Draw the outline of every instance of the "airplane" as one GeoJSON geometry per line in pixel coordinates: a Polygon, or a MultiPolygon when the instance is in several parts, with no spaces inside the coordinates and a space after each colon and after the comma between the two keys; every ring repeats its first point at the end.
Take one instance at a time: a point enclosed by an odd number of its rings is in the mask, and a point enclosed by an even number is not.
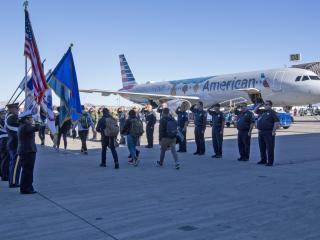
{"type": "Polygon", "coordinates": [[[294,106],[308,105],[320,102],[320,77],[312,71],[294,67],[229,74],[168,81],[158,82],[148,82],[144,84],[138,84],[134,77],[124,54],[119,55],[123,88],[117,91],[94,89],[80,90],[80,92],[89,93],[99,93],[103,96],[108,96],[111,94],[119,95],[135,103],[143,105],[150,104],[155,108],[165,101],[170,109],[175,109],[184,102],[189,107],[199,101],[203,101],[205,109],[216,103],[237,105],[242,102],[246,102],[250,104],[262,103],[266,100],[272,100],[274,107],[279,107],[290,108],[294,106]]]}

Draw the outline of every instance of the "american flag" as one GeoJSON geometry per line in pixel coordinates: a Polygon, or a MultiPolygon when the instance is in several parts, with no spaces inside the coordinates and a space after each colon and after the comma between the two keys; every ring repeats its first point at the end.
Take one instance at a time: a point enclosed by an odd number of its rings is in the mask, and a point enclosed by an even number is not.
{"type": "Polygon", "coordinates": [[[37,102],[40,103],[42,99],[47,88],[48,88],[46,80],[40,58],[34,34],[33,33],[28,11],[26,9],[25,12],[25,40],[24,55],[31,61],[32,69],[32,76],[34,92],[35,97],[37,102]]]}

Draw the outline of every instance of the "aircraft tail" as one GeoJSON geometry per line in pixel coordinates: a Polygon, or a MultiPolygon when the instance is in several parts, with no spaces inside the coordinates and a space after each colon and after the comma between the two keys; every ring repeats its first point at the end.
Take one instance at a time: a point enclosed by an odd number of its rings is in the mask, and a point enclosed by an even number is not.
{"type": "Polygon", "coordinates": [[[134,87],[137,83],[132,73],[128,63],[124,55],[125,54],[123,54],[119,55],[119,57],[121,70],[121,74],[122,78],[123,89],[130,89],[134,87]]]}

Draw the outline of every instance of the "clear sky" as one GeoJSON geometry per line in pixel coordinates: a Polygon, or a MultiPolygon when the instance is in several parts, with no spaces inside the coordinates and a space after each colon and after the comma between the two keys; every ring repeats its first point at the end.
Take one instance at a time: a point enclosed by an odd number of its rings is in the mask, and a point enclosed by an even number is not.
{"type": "MultiPolygon", "coordinates": [[[[304,62],[320,60],[320,49],[318,45],[320,37],[319,24],[320,0],[267,0],[263,1],[243,0],[193,0],[164,0],[158,1],[134,0],[29,0],[29,11],[41,58],[46,58],[45,71],[55,66],[66,51],[70,43],[74,43],[73,51],[80,88],[97,88],[115,90],[122,88],[118,55],[124,53],[138,82],[169,80],[281,67],[290,64],[288,59],[290,53],[300,52],[304,62]]],[[[24,75],[24,59],[23,55],[24,39],[24,16],[22,0],[1,0],[0,29],[1,33],[0,48],[1,57],[0,61],[1,71],[0,100],[8,99],[24,75]]],[[[81,101],[99,104],[117,104],[116,98],[108,98],[97,95],[81,94],[81,101]]],[[[121,104],[126,103],[121,99],[121,104]]]]}

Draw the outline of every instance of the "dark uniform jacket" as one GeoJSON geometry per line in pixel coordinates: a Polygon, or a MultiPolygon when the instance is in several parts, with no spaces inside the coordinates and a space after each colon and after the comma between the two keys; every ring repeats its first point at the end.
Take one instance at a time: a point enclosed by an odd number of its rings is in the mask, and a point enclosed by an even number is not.
{"type": "Polygon", "coordinates": [[[182,111],[178,108],[176,111],[176,113],[178,117],[178,126],[181,130],[182,129],[185,127],[185,123],[189,121],[188,117],[188,113],[186,111],[182,111]]]}
{"type": "Polygon", "coordinates": [[[206,111],[197,109],[195,109],[195,106],[192,106],[190,109],[190,111],[194,113],[194,123],[196,127],[200,127],[204,130],[205,130],[207,121],[207,116],[206,111]]]}
{"type": "Polygon", "coordinates": [[[246,131],[250,130],[250,128],[251,124],[255,122],[254,115],[251,111],[248,110],[244,112],[236,112],[237,117],[237,129],[241,131],[246,131]]]}
{"type": "Polygon", "coordinates": [[[220,111],[217,112],[209,109],[208,112],[212,117],[212,121],[213,127],[222,127],[223,122],[225,121],[224,116],[224,114],[220,111]]]}
{"type": "Polygon", "coordinates": [[[35,131],[36,133],[39,129],[39,125],[36,125],[34,126],[30,124],[21,124],[18,129],[18,148],[17,152],[18,154],[35,153],[37,152],[37,148],[35,142],[35,131]]]}
{"type": "Polygon", "coordinates": [[[274,126],[274,123],[279,122],[279,119],[276,112],[273,110],[258,109],[256,112],[259,116],[258,115],[257,126],[258,130],[263,131],[272,131],[274,126]]]}
{"type": "Polygon", "coordinates": [[[7,132],[4,126],[5,126],[5,122],[4,119],[0,119],[0,140],[3,138],[7,138],[8,136],[7,132]]]}
{"type": "Polygon", "coordinates": [[[146,126],[147,128],[150,127],[154,127],[154,124],[155,126],[157,120],[156,119],[155,113],[152,111],[150,112],[146,112],[145,115],[146,126]]]}
{"type": "Polygon", "coordinates": [[[17,134],[19,125],[19,122],[18,115],[12,113],[8,113],[6,116],[5,124],[6,130],[8,134],[7,148],[10,150],[16,150],[18,145],[18,138],[17,134]]]}

